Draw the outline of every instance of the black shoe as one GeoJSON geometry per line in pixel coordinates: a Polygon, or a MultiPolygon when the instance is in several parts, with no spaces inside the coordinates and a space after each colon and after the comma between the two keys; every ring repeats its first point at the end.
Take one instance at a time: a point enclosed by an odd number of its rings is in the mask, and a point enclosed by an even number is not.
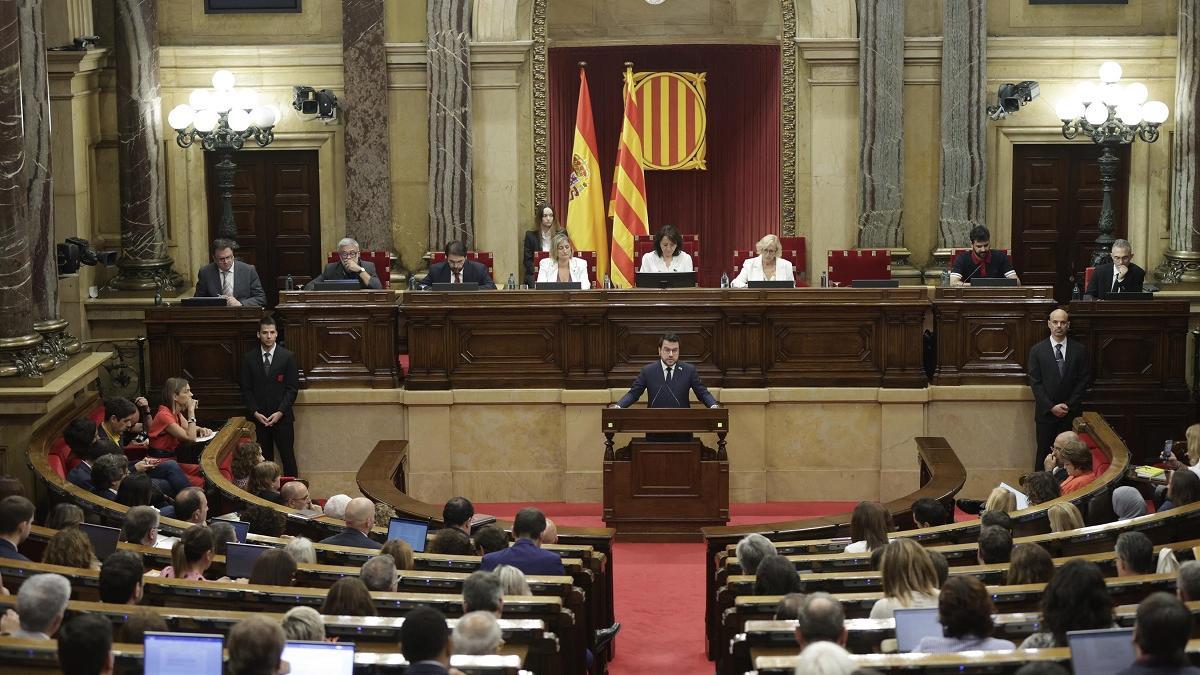
{"type": "Polygon", "coordinates": [[[985,502],[981,500],[967,499],[957,499],[955,502],[958,508],[967,514],[978,515],[982,510],[985,502]]]}
{"type": "Polygon", "coordinates": [[[612,626],[596,630],[594,636],[594,643],[593,652],[598,654],[602,652],[607,646],[614,639],[621,629],[621,623],[615,622],[612,626]]]}

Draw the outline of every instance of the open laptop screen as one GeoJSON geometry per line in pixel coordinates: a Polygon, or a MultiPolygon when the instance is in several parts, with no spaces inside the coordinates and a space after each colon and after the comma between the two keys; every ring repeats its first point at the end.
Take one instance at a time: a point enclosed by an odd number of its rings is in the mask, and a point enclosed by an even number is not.
{"type": "Polygon", "coordinates": [[[1113,628],[1067,632],[1067,640],[1071,655],[1072,669],[1073,673],[1087,673],[1091,675],[1106,675],[1118,673],[1132,665],[1136,658],[1133,643],[1133,628],[1113,628]]]}
{"type": "Polygon", "coordinates": [[[223,636],[216,635],[176,633],[146,632],[144,638],[144,675],[221,675],[223,663],[223,636]]]}
{"type": "Polygon", "coordinates": [[[896,629],[897,649],[901,652],[912,652],[924,637],[941,637],[943,633],[938,614],[938,607],[925,608],[895,609],[894,614],[896,629]]]}
{"type": "Polygon", "coordinates": [[[97,559],[103,560],[116,550],[121,529],[87,523],[80,523],[79,527],[89,539],[97,559]]]}
{"type": "Polygon", "coordinates": [[[226,545],[226,564],[225,571],[226,575],[232,578],[249,578],[257,558],[272,547],[269,546],[231,542],[226,545]]]}
{"type": "Polygon", "coordinates": [[[389,523],[388,540],[401,539],[409,543],[414,552],[423,552],[425,548],[428,529],[427,522],[398,518],[392,518],[389,523]]]}
{"type": "Polygon", "coordinates": [[[353,643],[337,643],[298,641],[287,641],[281,658],[289,663],[291,675],[351,675],[354,667],[355,647],[353,643]]]}

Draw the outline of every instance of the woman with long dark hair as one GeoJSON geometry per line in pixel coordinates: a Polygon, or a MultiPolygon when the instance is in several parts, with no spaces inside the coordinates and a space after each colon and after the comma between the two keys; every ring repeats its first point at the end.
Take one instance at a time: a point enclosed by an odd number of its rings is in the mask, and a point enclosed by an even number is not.
{"type": "Polygon", "coordinates": [[[1070,631],[1109,628],[1113,626],[1112,601],[1107,589],[1103,572],[1095,563],[1079,559],[1069,561],[1061,567],[1047,585],[1041,601],[1042,619],[1042,631],[1032,634],[1021,643],[1020,649],[1067,647],[1066,633],[1070,631]]]}

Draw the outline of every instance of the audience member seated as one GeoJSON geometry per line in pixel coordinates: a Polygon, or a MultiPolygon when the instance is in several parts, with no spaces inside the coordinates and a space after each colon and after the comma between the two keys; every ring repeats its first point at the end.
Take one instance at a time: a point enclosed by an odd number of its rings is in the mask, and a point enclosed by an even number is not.
{"type": "Polygon", "coordinates": [[[526,596],[533,595],[525,575],[521,570],[509,565],[500,565],[493,572],[499,580],[504,596],[515,595],[522,595],[526,596]]]}
{"type": "Polygon", "coordinates": [[[992,490],[983,507],[983,512],[1001,511],[1006,512],[1016,511],[1016,496],[1010,491],[1002,487],[997,487],[992,490]]]}
{"type": "Polygon", "coordinates": [[[265,461],[261,447],[258,443],[248,441],[239,444],[235,449],[230,465],[230,469],[233,484],[240,489],[246,490],[250,479],[251,471],[256,465],[265,461]]]}
{"type": "Polygon", "coordinates": [[[475,513],[473,505],[469,500],[461,496],[456,496],[447,501],[444,505],[442,514],[444,526],[448,528],[456,528],[467,534],[471,534],[469,524],[475,513]]]}
{"type": "Polygon", "coordinates": [[[1167,489],[1166,500],[1159,506],[1158,511],[1164,511],[1200,500],[1200,476],[1191,471],[1174,471],[1171,476],[1167,489]]]}
{"type": "MultiPolygon", "coordinates": [[[[140,473],[132,473],[122,480],[117,489],[114,501],[128,507],[147,505],[153,505],[155,493],[153,483],[148,475],[140,473]]],[[[174,509],[170,506],[172,514],[174,509]]]]}
{"type": "Polygon", "coordinates": [[[893,618],[895,608],[936,607],[938,599],[937,574],[927,551],[919,544],[911,539],[901,538],[886,545],[881,564],[881,581],[883,597],[875,602],[870,614],[871,619],[893,618]]]}
{"type": "Polygon", "coordinates": [[[1077,529],[1084,526],[1084,521],[1082,515],[1077,507],[1073,504],[1069,502],[1053,504],[1047,511],[1047,516],[1051,530],[1051,532],[1060,532],[1077,529]]]}
{"type": "Polygon", "coordinates": [[[1028,499],[1031,505],[1041,504],[1057,498],[1062,495],[1059,481],[1050,472],[1043,471],[1030,474],[1026,477],[1023,485],[1028,499]]]}
{"type": "Polygon", "coordinates": [[[353,577],[344,577],[333,584],[328,591],[320,611],[322,615],[376,616],[377,612],[367,588],[360,579],[353,577]]]}
{"type": "Polygon", "coordinates": [[[225,555],[227,550],[227,544],[232,543],[237,543],[237,538],[236,531],[231,523],[223,519],[217,519],[215,517],[209,525],[214,538],[214,550],[217,555],[225,555]]]}
{"type": "Polygon", "coordinates": [[[415,569],[413,549],[409,543],[400,539],[394,539],[386,542],[380,550],[380,554],[390,555],[393,559],[397,570],[410,570],[415,569]]]}
{"type": "Polygon", "coordinates": [[[45,527],[50,529],[59,530],[78,525],[85,520],[83,511],[80,507],[71,503],[63,502],[55,505],[50,511],[45,522],[45,527]]]}
{"type": "Polygon", "coordinates": [[[373,591],[393,592],[397,590],[398,580],[397,571],[394,559],[390,555],[382,554],[368,559],[361,567],[359,577],[368,590],[373,591]]]}
{"type": "Polygon", "coordinates": [[[913,651],[919,653],[937,653],[981,650],[985,651],[1014,649],[1015,645],[1010,641],[991,637],[993,626],[992,614],[995,610],[986,587],[975,577],[964,575],[950,578],[940,590],[938,601],[938,615],[943,631],[943,637],[926,636],[913,651]]]}
{"type": "Polygon", "coordinates": [[[1135,531],[1121,533],[1117,539],[1115,547],[1116,558],[1115,562],[1118,577],[1146,574],[1152,574],[1156,572],[1156,562],[1152,542],[1146,534],[1135,531]]]}
{"type": "Polygon", "coordinates": [[[1011,533],[1007,530],[999,527],[983,527],[978,542],[977,557],[981,565],[996,564],[1008,562],[1010,558],[1013,544],[1011,533]]]}
{"type": "Polygon", "coordinates": [[[477,611],[464,614],[457,622],[452,632],[453,653],[467,655],[490,655],[497,654],[500,647],[503,643],[502,632],[495,615],[485,611],[477,611]]]}
{"type": "Polygon", "coordinates": [[[401,653],[410,665],[405,671],[406,675],[446,675],[450,672],[449,667],[452,648],[450,633],[444,616],[438,610],[425,606],[420,606],[407,613],[399,632],[401,653]]]}
{"type": "Polygon", "coordinates": [[[145,632],[164,632],[169,630],[165,621],[159,614],[144,610],[137,610],[130,613],[118,632],[116,637],[118,642],[132,644],[143,644],[145,632]]]}
{"type": "Polygon", "coordinates": [[[1136,488],[1129,486],[1120,486],[1113,491],[1112,498],[1113,508],[1118,520],[1125,520],[1146,515],[1147,511],[1146,503],[1140,492],[1136,488]]]}
{"type": "Polygon", "coordinates": [[[294,537],[285,545],[284,550],[291,554],[298,564],[317,564],[317,559],[316,550],[312,541],[305,537],[294,537]]]}
{"type": "MultiPolygon", "coordinates": [[[[100,444],[106,453],[124,456],[124,448],[131,445],[143,447],[144,443],[140,444],[134,442],[135,435],[142,430],[141,415],[137,406],[126,398],[115,397],[104,399],[104,412],[105,418],[97,428],[97,434],[100,444]]],[[[158,460],[150,459],[127,462],[129,473],[145,474],[150,477],[159,491],[168,496],[173,497],[181,490],[192,485],[188,477],[176,461],[168,459],[158,460]]],[[[148,405],[143,398],[138,397],[139,404],[147,406],[146,422],[149,422],[148,405]]]]}
{"type": "Polygon", "coordinates": [[[477,550],[480,551],[479,555],[484,555],[498,551],[505,550],[508,546],[508,541],[507,536],[503,530],[493,525],[489,525],[481,528],[474,533],[473,540],[477,550]]]}
{"type": "Polygon", "coordinates": [[[804,593],[789,593],[782,598],[776,608],[773,618],[776,620],[798,620],[805,601],[807,597],[804,593]]]}
{"type": "Polygon", "coordinates": [[[202,447],[196,444],[197,439],[211,435],[211,430],[198,426],[196,420],[197,400],[193,398],[189,383],[184,378],[167,378],[163,385],[162,402],[152,420],[148,434],[151,457],[174,459],[181,463],[195,464],[202,447]]]}
{"type": "Polygon", "coordinates": [[[881,569],[882,557],[887,545],[879,547],[871,551],[869,559],[871,569],[875,571],[880,571],[881,569]]]}
{"type": "Polygon", "coordinates": [[[281,621],[281,626],[285,634],[286,639],[290,641],[325,641],[326,637],[323,619],[317,610],[308,606],[297,606],[287,611],[281,621]]]}
{"type": "Polygon", "coordinates": [[[1062,465],[1068,475],[1061,485],[1061,493],[1065,495],[1080,489],[1090,484],[1096,477],[1093,471],[1092,455],[1090,449],[1081,441],[1076,440],[1066,443],[1060,451],[1062,465]]]}
{"type": "Polygon", "coordinates": [[[117,490],[120,484],[128,474],[128,463],[123,455],[105,454],[97,458],[92,466],[92,475],[93,493],[101,498],[115,501],[117,496],[117,490]]]}
{"type": "Polygon", "coordinates": [[[10,634],[15,638],[38,640],[50,640],[61,624],[71,593],[70,582],[64,577],[57,574],[38,574],[30,577],[22,584],[17,595],[16,612],[20,619],[20,628],[10,634]]]}
{"type": "Polygon", "coordinates": [[[338,494],[330,497],[326,500],[324,507],[325,515],[340,520],[345,518],[345,510],[351,499],[348,495],[342,494],[338,494]]]}
{"type": "Polygon", "coordinates": [[[175,519],[196,524],[203,524],[207,522],[208,510],[208,500],[203,490],[196,487],[191,487],[180,492],[175,498],[175,519]]]}
{"type": "Polygon", "coordinates": [[[1177,595],[1183,602],[1200,601],[1200,561],[1193,560],[1182,563],[1178,571],[1177,584],[1177,595]]]}
{"type": "Polygon", "coordinates": [[[1009,566],[1006,572],[1006,584],[1013,585],[1047,583],[1053,577],[1055,569],[1052,558],[1045,548],[1035,543],[1022,543],[1013,547],[1009,566]]]}
{"type": "Polygon", "coordinates": [[[92,466],[98,457],[108,453],[108,447],[100,443],[97,438],[97,425],[89,419],[78,419],[71,422],[64,431],[64,440],[71,449],[73,455],[81,461],[68,471],[66,477],[69,482],[84,490],[91,492],[93,488],[92,477],[92,466]]]}
{"type": "Polygon", "coordinates": [[[342,532],[322,540],[322,544],[375,549],[383,548],[381,544],[369,538],[369,532],[374,522],[375,510],[374,502],[369,499],[361,497],[351,500],[345,510],[345,518],[346,526],[342,532]]]}
{"type": "Polygon", "coordinates": [[[546,528],[546,518],[540,510],[532,507],[526,507],[517,512],[512,528],[515,543],[504,550],[483,556],[481,567],[482,571],[490,571],[502,564],[511,565],[530,575],[564,575],[565,571],[560,558],[556,553],[542,550],[540,537],[546,528]]]}
{"type": "MultiPolygon", "coordinates": [[[[504,596],[510,594],[502,585],[502,581],[499,575],[493,572],[475,571],[463,583],[462,600],[464,613],[479,611],[492,612],[498,619],[502,613],[504,596]]],[[[511,593],[517,595],[529,595],[529,593],[511,593]]]]}
{"type": "Polygon", "coordinates": [[[315,511],[313,506],[308,487],[304,482],[297,480],[293,480],[281,486],[280,493],[283,505],[306,513],[319,513],[319,511],[315,511]]]}
{"type": "Polygon", "coordinates": [[[428,552],[437,554],[471,556],[478,554],[477,550],[468,535],[456,528],[444,528],[437,531],[429,544],[428,552]]]}
{"type": "Polygon", "coordinates": [[[18,551],[18,547],[29,537],[35,512],[34,504],[23,496],[13,495],[0,500],[0,558],[13,559],[21,561],[30,560],[18,551]]]}
{"type": "Polygon", "coordinates": [[[143,596],[143,576],[145,571],[141,556],[129,550],[117,550],[108,556],[101,566],[98,580],[100,601],[105,603],[137,605],[143,596]]]}
{"type": "Polygon", "coordinates": [[[782,595],[795,592],[800,592],[804,590],[795,566],[787,558],[777,555],[772,555],[764,558],[759,565],[756,573],[754,585],[754,595],[782,595]]]}
{"type": "Polygon", "coordinates": [[[1151,594],[1139,603],[1136,614],[1134,641],[1136,660],[1130,667],[1120,671],[1119,675],[1149,675],[1157,673],[1168,673],[1172,675],[1200,675],[1200,669],[1190,664],[1185,652],[1192,630],[1193,618],[1187,606],[1177,598],[1165,592],[1157,592],[1151,594]]]}
{"type": "Polygon", "coordinates": [[[758,567],[762,560],[768,556],[776,555],[777,549],[771,541],[761,534],[753,533],[741,539],[736,546],[736,557],[744,575],[756,575],[758,567]]]}
{"type": "Polygon", "coordinates": [[[937,577],[938,587],[940,588],[945,582],[949,575],[949,563],[946,557],[941,552],[933,550],[927,550],[934,567],[937,577]]]}
{"type": "Polygon", "coordinates": [[[822,641],[810,645],[803,650],[798,657],[795,670],[796,674],[843,675],[851,675],[859,671],[858,666],[849,653],[842,647],[832,642],[822,641]]]}
{"type": "Polygon", "coordinates": [[[257,463],[251,470],[251,476],[247,486],[247,491],[260,498],[276,504],[284,504],[283,499],[279,491],[279,486],[282,470],[279,464],[269,461],[257,463]]]}
{"type": "Polygon", "coordinates": [[[68,527],[57,532],[52,536],[45,549],[42,556],[42,562],[47,564],[87,569],[99,569],[99,562],[96,558],[89,538],[77,527],[68,527]]]}
{"type": "Polygon", "coordinates": [[[58,662],[63,673],[70,675],[97,675],[113,673],[114,664],[112,645],[113,628],[110,620],[101,615],[84,613],[74,617],[64,625],[59,633],[57,642],[58,662]]]}
{"type": "Polygon", "coordinates": [[[980,518],[981,524],[981,528],[992,527],[999,527],[1011,533],[1013,529],[1011,516],[1005,511],[996,510],[983,513],[980,518]]]}
{"type": "Polygon", "coordinates": [[[558,543],[558,531],[555,522],[550,518],[546,516],[546,526],[539,538],[540,545],[553,545],[558,543]]]}
{"type": "Polygon", "coordinates": [[[943,525],[949,522],[949,517],[941,503],[934,499],[926,497],[914,501],[912,505],[912,514],[917,528],[925,528],[943,525]]]}
{"type": "Polygon", "coordinates": [[[1067,647],[1066,633],[1070,631],[1113,628],[1112,601],[1107,589],[1103,572],[1094,562],[1074,558],[1059,568],[1046,587],[1041,599],[1042,631],[1031,634],[1020,644],[1019,649],[1067,647]]]}
{"type": "Polygon", "coordinates": [[[211,565],[214,557],[214,540],[210,528],[203,525],[194,525],[183,532],[178,541],[172,546],[171,553],[172,564],[162,570],[161,576],[165,578],[176,578],[194,580],[205,580],[204,574],[211,565]]]}
{"type": "Polygon", "coordinates": [[[260,535],[274,537],[279,537],[284,535],[286,528],[286,515],[268,506],[256,505],[249,505],[238,516],[248,523],[249,532],[260,535]]]}
{"type": "Polygon", "coordinates": [[[1189,425],[1185,432],[1186,444],[1186,453],[1184,458],[1187,462],[1181,462],[1174,457],[1163,464],[1166,468],[1173,471],[1188,469],[1200,475],[1200,423],[1189,425]]]}
{"type": "Polygon", "coordinates": [[[851,553],[864,553],[888,544],[888,533],[891,529],[891,515],[879,502],[863,501],[856,506],[851,515],[850,532],[851,543],[845,547],[844,552],[851,553]]]}
{"type": "Polygon", "coordinates": [[[282,675],[288,672],[288,665],[281,659],[285,643],[284,631],[277,622],[262,616],[253,616],[239,622],[230,630],[226,643],[228,654],[228,674],[233,675],[282,675]]]}
{"type": "Polygon", "coordinates": [[[815,642],[830,642],[844,648],[847,640],[847,632],[844,625],[845,617],[841,603],[826,592],[816,592],[806,596],[797,618],[796,639],[802,651],[815,642]]]}
{"type": "Polygon", "coordinates": [[[146,546],[154,546],[157,541],[160,518],[159,512],[152,507],[146,506],[138,506],[130,509],[127,513],[121,529],[120,541],[146,546]]]}
{"type": "Polygon", "coordinates": [[[273,548],[262,553],[255,561],[249,579],[249,584],[277,586],[294,586],[297,569],[297,562],[286,550],[273,548]]]}

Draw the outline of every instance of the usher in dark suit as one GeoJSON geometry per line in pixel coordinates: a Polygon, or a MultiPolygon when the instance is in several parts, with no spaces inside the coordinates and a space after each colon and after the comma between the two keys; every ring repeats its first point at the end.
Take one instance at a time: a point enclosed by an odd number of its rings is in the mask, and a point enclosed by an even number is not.
{"type": "Polygon", "coordinates": [[[1095,299],[1103,299],[1123,293],[1142,292],[1145,275],[1145,270],[1135,264],[1130,263],[1124,279],[1118,282],[1114,288],[1114,267],[1112,263],[1095,266],[1091,280],[1086,288],[1085,295],[1095,299]]]}
{"type": "MultiPolygon", "coordinates": [[[[235,261],[233,268],[233,297],[246,306],[264,306],[266,298],[260,279],[255,267],[240,261],[235,261]]],[[[201,268],[198,274],[195,297],[221,297],[221,276],[220,271],[215,263],[209,263],[201,268]]]]}
{"type": "MultiPolygon", "coordinates": [[[[479,288],[488,289],[495,289],[496,287],[489,275],[486,266],[476,261],[466,259],[462,272],[462,282],[467,283],[473,282],[478,284],[479,288]]],[[[429,270],[423,282],[426,286],[436,283],[450,283],[452,279],[452,273],[448,262],[443,261],[430,266],[429,270]]]]}
{"type": "Polygon", "coordinates": [[[278,447],[281,457],[284,476],[299,476],[294,451],[294,417],[292,408],[299,389],[298,367],[293,353],[276,344],[269,372],[264,369],[263,350],[260,346],[245,354],[242,361],[240,377],[240,387],[248,418],[254,420],[257,428],[257,438],[266,459],[274,460],[274,448],[278,447]],[[257,412],[267,417],[278,411],[283,414],[281,419],[270,427],[262,425],[253,414],[257,412]]]}
{"type": "Polygon", "coordinates": [[[1035,471],[1043,470],[1043,462],[1058,434],[1070,430],[1072,420],[1082,413],[1082,401],[1090,379],[1090,365],[1083,342],[1067,338],[1065,347],[1064,370],[1060,376],[1051,339],[1047,338],[1034,345],[1030,351],[1028,361],[1029,380],[1035,399],[1035,417],[1037,440],[1035,471]],[[1069,408],[1068,414],[1061,418],[1054,415],[1051,409],[1059,403],[1066,403],[1069,408]]]}
{"type": "MultiPolygon", "coordinates": [[[[354,274],[347,271],[341,262],[334,262],[326,265],[322,273],[305,285],[304,290],[312,290],[319,281],[355,279],[361,284],[361,279],[358,274],[354,274]]],[[[360,260],[358,264],[369,274],[370,279],[365,288],[379,290],[382,286],[373,262],[360,260]]]]}
{"type": "Polygon", "coordinates": [[[702,382],[694,365],[682,362],[676,362],[670,383],[665,380],[662,360],[657,360],[644,367],[629,390],[616,405],[624,409],[638,400],[643,392],[648,390],[648,408],[690,408],[689,390],[694,391],[698,399],[707,407],[714,407],[718,403],[702,382]]]}

